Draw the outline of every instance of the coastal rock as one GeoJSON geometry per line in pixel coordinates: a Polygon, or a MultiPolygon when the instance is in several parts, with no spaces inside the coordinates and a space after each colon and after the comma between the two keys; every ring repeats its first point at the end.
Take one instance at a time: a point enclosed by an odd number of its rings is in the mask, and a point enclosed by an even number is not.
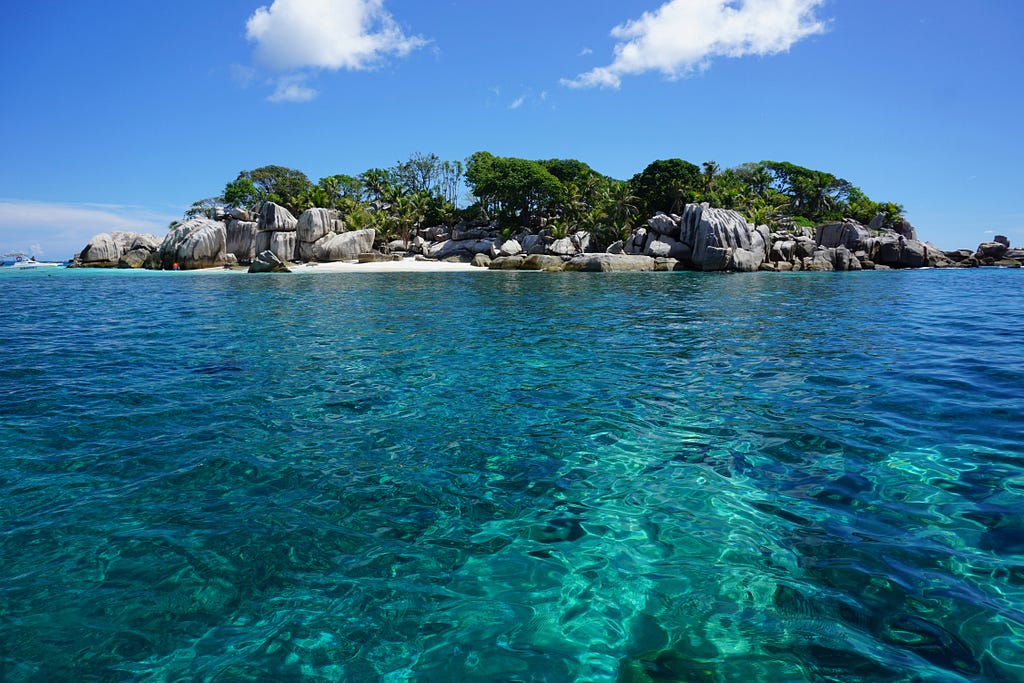
{"type": "Polygon", "coordinates": [[[525,235],[521,241],[523,251],[528,254],[545,254],[547,246],[552,240],[539,235],[532,235],[525,235]]]}
{"type": "Polygon", "coordinates": [[[509,239],[502,243],[499,249],[499,254],[503,256],[513,256],[522,253],[523,249],[522,245],[516,239],[509,239]]]}
{"type": "Polygon", "coordinates": [[[87,245],[75,258],[76,264],[85,267],[118,267],[120,261],[128,252],[139,249],[151,252],[158,249],[161,243],[160,238],[154,235],[132,232],[114,231],[107,233],[100,233],[92,237],[87,245]]]}
{"type": "Polygon", "coordinates": [[[162,269],[171,270],[177,262],[179,269],[188,270],[223,266],[226,258],[226,229],[223,223],[206,218],[196,216],[176,225],[165,237],[159,249],[162,269]]]}
{"type": "Polygon", "coordinates": [[[683,263],[677,259],[668,257],[655,259],[655,266],[654,270],[657,272],[672,272],[686,269],[683,263]]]}
{"type": "Polygon", "coordinates": [[[249,273],[267,273],[290,272],[286,265],[269,249],[260,253],[253,261],[248,270],[249,273]]]}
{"type": "Polygon", "coordinates": [[[313,245],[313,256],[319,261],[333,261],[356,260],[360,253],[371,252],[376,235],[376,231],[372,229],[359,230],[333,234],[328,235],[313,245]]]}
{"type": "Polygon", "coordinates": [[[673,217],[661,212],[659,212],[647,221],[648,226],[655,232],[662,235],[678,238],[680,233],[680,221],[679,217],[673,217]]]}
{"type": "Polygon", "coordinates": [[[977,258],[988,258],[999,259],[1003,257],[1008,249],[1008,245],[998,241],[980,243],[976,253],[977,258]]]}
{"type": "Polygon", "coordinates": [[[585,272],[648,271],[654,271],[656,267],[656,260],[652,257],[643,255],[615,254],[603,253],[605,254],[585,254],[575,257],[565,264],[565,271],[585,272]]]}
{"type": "Polygon", "coordinates": [[[918,238],[916,230],[913,225],[906,220],[901,218],[893,227],[893,229],[897,234],[902,236],[908,240],[917,240],[918,238]]]}
{"type": "Polygon", "coordinates": [[[486,238],[484,239],[454,240],[447,240],[443,242],[432,244],[427,247],[426,255],[431,258],[442,260],[455,257],[469,261],[475,254],[482,253],[497,256],[498,252],[498,238],[486,238]]]}
{"type": "Polygon", "coordinates": [[[566,262],[560,257],[551,255],[531,254],[525,258],[520,267],[521,270],[538,270],[548,272],[554,272],[563,270],[566,262]]]}
{"type": "Polygon", "coordinates": [[[756,254],[743,248],[737,248],[732,250],[732,269],[738,272],[755,272],[764,261],[763,254],[756,254]]]}
{"type": "Polygon", "coordinates": [[[869,229],[853,221],[827,223],[817,226],[815,236],[815,242],[820,246],[831,248],[843,246],[852,251],[864,249],[872,235],[869,229]]]}
{"type": "Polygon", "coordinates": [[[773,243],[769,255],[769,260],[775,262],[790,261],[793,255],[793,251],[796,244],[795,240],[781,240],[773,243]]]}
{"type": "Polygon", "coordinates": [[[732,251],[740,248],[753,255],[754,270],[767,258],[770,235],[767,226],[753,226],[740,214],[734,210],[712,208],[707,203],[687,205],[680,219],[680,241],[691,250],[690,259],[694,266],[706,271],[726,269],[730,266],[732,251]]]}
{"type": "Polygon", "coordinates": [[[258,232],[258,223],[233,219],[226,224],[226,252],[233,254],[242,262],[251,262],[256,256],[256,236],[258,232]]]}
{"type": "Polygon", "coordinates": [[[649,240],[644,249],[643,254],[657,258],[666,257],[681,260],[689,260],[691,257],[691,250],[689,246],[681,242],[666,234],[661,234],[655,239],[649,240]]]}
{"type": "Polygon", "coordinates": [[[875,251],[872,260],[878,265],[884,265],[890,267],[896,267],[900,264],[901,244],[900,236],[894,235],[884,235],[878,239],[875,251]]]}
{"type": "Polygon", "coordinates": [[[289,261],[295,258],[297,241],[295,232],[283,232],[271,232],[270,245],[270,249],[281,261],[289,261]]]}
{"type": "Polygon", "coordinates": [[[244,208],[234,207],[230,207],[227,211],[227,215],[231,217],[232,219],[244,222],[254,222],[252,213],[244,208]]]}
{"type": "Polygon", "coordinates": [[[311,252],[313,243],[333,232],[343,232],[345,227],[340,215],[336,210],[321,208],[312,208],[303,212],[299,218],[296,225],[297,240],[301,243],[307,243],[311,252]]]}
{"type": "Polygon", "coordinates": [[[793,258],[800,259],[811,257],[817,247],[816,243],[811,237],[801,236],[796,238],[794,247],[791,255],[793,258]]]}
{"type": "Polygon", "coordinates": [[[960,250],[945,251],[943,252],[946,257],[952,261],[958,263],[974,256],[974,252],[967,249],[958,249],[960,250]]]}
{"type": "Polygon", "coordinates": [[[259,215],[259,227],[261,231],[276,232],[282,231],[287,232],[296,231],[298,220],[284,207],[272,202],[267,202],[261,207],[259,215]]]}
{"type": "Polygon", "coordinates": [[[519,270],[526,258],[524,255],[513,255],[511,256],[501,256],[490,261],[487,268],[494,270],[519,270]]]}
{"type": "Polygon", "coordinates": [[[1003,235],[996,235],[992,241],[1003,244],[1009,249],[1011,246],[1009,239],[1003,235]]]}
{"type": "Polygon", "coordinates": [[[127,269],[138,269],[144,267],[152,252],[149,249],[139,248],[130,250],[119,258],[117,265],[118,268],[127,269]]]}
{"type": "Polygon", "coordinates": [[[550,245],[548,245],[546,250],[548,254],[556,256],[565,256],[570,257],[579,254],[578,247],[574,244],[572,240],[567,237],[554,240],[550,245]]]}
{"type": "Polygon", "coordinates": [[[723,247],[705,247],[703,251],[702,261],[700,265],[702,270],[707,271],[715,271],[726,270],[730,266],[732,249],[723,247]]]}
{"type": "Polygon", "coordinates": [[[620,254],[624,253],[624,245],[622,240],[617,240],[609,245],[606,250],[606,253],[611,254],[620,254]]]}
{"type": "Polygon", "coordinates": [[[470,265],[476,267],[488,268],[492,260],[490,256],[482,253],[478,253],[473,256],[470,262],[470,265]]]}
{"type": "Polygon", "coordinates": [[[591,235],[589,231],[578,231],[569,236],[578,253],[584,253],[588,251],[590,247],[591,235]]]}

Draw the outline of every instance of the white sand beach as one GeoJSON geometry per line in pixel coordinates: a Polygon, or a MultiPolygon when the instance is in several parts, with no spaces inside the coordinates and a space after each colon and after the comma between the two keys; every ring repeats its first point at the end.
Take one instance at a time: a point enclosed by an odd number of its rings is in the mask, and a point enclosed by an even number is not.
{"type": "Polygon", "coordinates": [[[410,257],[397,261],[392,261],[368,263],[360,263],[352,261],[328,262],[320,263],[288,264],[289,270],[300,273],[315,272],[322,273],[389,273],[430,272],[489,272],[487,268],[474,267],[467,263],[454,263],[438,261],[423,261],[410,257]]]}

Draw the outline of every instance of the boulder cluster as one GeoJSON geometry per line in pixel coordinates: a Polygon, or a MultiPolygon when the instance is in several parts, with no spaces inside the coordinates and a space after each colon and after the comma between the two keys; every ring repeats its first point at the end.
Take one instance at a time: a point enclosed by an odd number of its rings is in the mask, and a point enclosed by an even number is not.
{"type": "Polygon", "coordinates": [[[736,211],[689,203],[679,215],[658,213],[624,240],[613,243],[604,252],[594,253],[590,232],[543,229],[535,233],[524,229],[512,235],[500,231],[494,222],[479,221],[420,229],[407,240],[390,241],[382,254],[373,250],[377,235],[374,229],[348,230],[338,210],[313,207],[296,218],[284,207],[266,202],[256,214],[239,209],[218,212],[213,218],[194,217],[173,225],[166,237],[119,232],[97,234],[74,260],[77,266],[189,270],[243,264],[252,272],[284,272],[289,262],[371,261],[407,255],[421,259],[459,261],[498,270],[591,271],[628,270],[771,271],[833,271],[992,266],[1019,267],[1024,264],[1024,249],[1012,249],[1005,236],[980,244],[977,250],[943,251],[917,238],[916,230],[906,220],[887,228],[881,215],[867,226],[851,220],[771,231],[767,226],[754,226],[736,211]]]}

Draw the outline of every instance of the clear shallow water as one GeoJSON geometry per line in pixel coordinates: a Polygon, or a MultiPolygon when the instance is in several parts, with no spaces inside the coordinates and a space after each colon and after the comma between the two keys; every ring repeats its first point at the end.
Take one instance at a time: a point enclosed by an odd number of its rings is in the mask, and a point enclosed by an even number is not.
{"type": "Polygon", "coordinates": [[[108,272],[0,273],[0,680],[623,681],[1024,681],[1024,280],[1020,271],[979,271],[722,276],[685,273],[618,275],[512,273],[258,276],[108,272]]]}

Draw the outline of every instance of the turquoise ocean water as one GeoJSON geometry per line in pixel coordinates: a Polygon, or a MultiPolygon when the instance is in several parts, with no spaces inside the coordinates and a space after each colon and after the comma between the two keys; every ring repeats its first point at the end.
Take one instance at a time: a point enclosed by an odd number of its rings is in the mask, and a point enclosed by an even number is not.
{"type": "Polygon", "coordinates": [[[1024,681],[1024,273],[989,270],[834,274],[538,274],[532,273],[247,275],[73,271],[0,273],[0,681],[1024,681]]]}

